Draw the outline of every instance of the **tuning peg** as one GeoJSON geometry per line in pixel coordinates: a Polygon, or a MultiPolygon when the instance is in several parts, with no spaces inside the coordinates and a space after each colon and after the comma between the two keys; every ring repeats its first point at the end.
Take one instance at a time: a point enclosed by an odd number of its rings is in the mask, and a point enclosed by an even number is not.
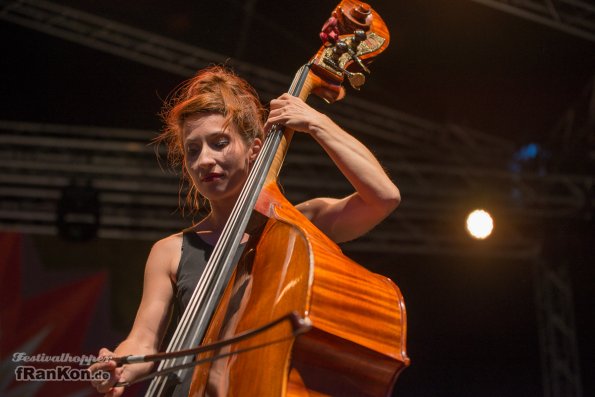
{"type": "MultiPolygon", "coordinates": [[[[328,58],[324,58],[324,63],[328,65],[334,69],[344,74],[347,78],[354,89],[359,90],[364,84],[366,80],[364,75],[361,73],[354,73],[347,70],[341,67],[333,60],[328,58]]],[[[369,74],[369,69],[368,72],[369,74]]]]}
{"type": "Polygon", "coordinates": [[[359,90],[364,84],[366,80],[364,75],[361,73],[353,73],[346,70],[345,69],[345,73],[351,85],[354,89],[359,90]]]}
{"type": "Polygon", "coordinates": [[[352,40],[352,44],[357,48],[357,47],[361,42],[366,40],[367,39],[367,35],[364,30],[358,29],[354,31],[354,36],[352,40]]]}
{"type": "Polygon", "coordinates": [[[349,51],[349,47],[347,43],[341,40],[335,44],[335,45],[333,50],[336,56],[338,57],[345,53],[349,51]]]}
{"type": "Polygon", "coordinates": [[[367,73],[369,74],[371,73],[369,69],[365,66],[361,60],[356,54],[352,52],[351,55],[351,59],[357,63],[361,68],[363,70],[367,73]]]}

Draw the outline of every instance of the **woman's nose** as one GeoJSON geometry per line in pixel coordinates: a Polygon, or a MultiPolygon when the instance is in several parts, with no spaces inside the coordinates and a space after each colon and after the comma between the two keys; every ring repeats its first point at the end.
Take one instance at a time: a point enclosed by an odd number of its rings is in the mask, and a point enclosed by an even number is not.
{"type": "Polygon", "coordinates": [[[206,148],[204,148],[200,153],[197,158],[196,161],[196,165],[201,168],[208,168],[215,164],[214,154],[210,149],[206,148]]]}

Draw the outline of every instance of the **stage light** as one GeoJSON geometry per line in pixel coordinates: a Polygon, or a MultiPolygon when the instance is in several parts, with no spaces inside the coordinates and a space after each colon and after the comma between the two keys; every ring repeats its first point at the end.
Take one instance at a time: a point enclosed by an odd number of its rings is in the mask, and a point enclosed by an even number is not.
{"type": "Polygon", "coordinates": [[[493,229],[494,225],[493,220],[489,213],[484,210],[480,209],[481,210],[475,210],[468,215],[466,222],[467,230],[471,236],[477,239],[484,239],[488,237],[491,233],[493,229]]]}

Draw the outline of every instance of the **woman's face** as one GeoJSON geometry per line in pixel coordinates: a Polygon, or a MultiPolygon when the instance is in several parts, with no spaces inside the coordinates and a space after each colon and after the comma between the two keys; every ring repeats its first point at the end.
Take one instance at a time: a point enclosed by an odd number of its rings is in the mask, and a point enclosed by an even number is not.
{"type": "Polygon", "coordinates": [[[224,130],[224,117],[217,113],[207,113],[189,116],[185,121],[183,127],[183,141],[185,157],[185,165],[194,184],[200,193],[213,203],[223,200],[231,200],[235,201],[248,175],[251,163],[256,157],[261,145],[260,139],[256,138],[250,146],[243,139],[232,123],[224,130]]]}

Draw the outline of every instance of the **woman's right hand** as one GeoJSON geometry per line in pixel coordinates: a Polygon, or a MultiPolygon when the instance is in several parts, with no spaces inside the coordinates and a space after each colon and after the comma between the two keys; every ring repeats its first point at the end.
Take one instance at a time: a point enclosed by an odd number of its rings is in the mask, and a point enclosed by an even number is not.
{"type": "Polygon", "coordinates": [[[105,379],[99,379],[91,381],[92,386],[100,393],[105,393],[105,397],[117,397],[122,395],[124,391],[124,387],[112,387],[118,382],[122,380],[121,378],[123,370],[123,367],[118,367],[115,361],[110,359],[116,355],[106,348],[102,348],[98,354],[99,361],[89,367],[88,369],[92,374],[101,371],[110,375],[105,379]]]}

